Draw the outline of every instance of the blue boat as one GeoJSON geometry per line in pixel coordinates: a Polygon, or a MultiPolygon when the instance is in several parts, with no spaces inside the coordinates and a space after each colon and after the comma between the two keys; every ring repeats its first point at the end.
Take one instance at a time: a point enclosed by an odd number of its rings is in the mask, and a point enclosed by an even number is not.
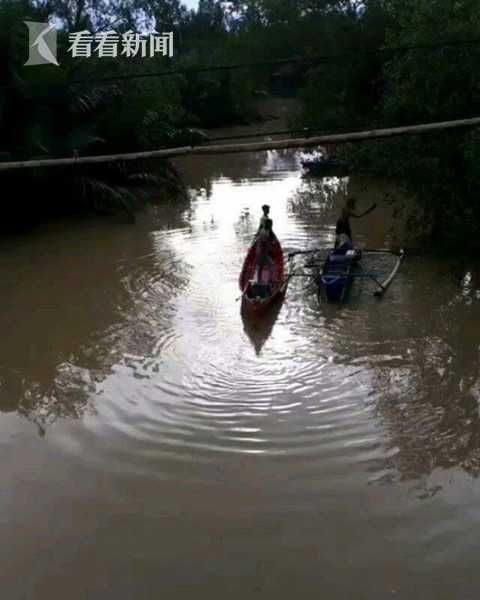
{"type": "Polygon", "coordinates": [[[387,249],[363,249],[355,248],[350,240],[345,235],[345,242],[336,248],[329,251],[325,259],[320,259],[319,254],[323,253],[323,249],[317,248],[292,252],[288,255],[290,260],[297,255],[310,255],[310,259],[305,264],[305,268],[313,271],[309,273],[293,272],[288,277],[312,277],[317,286],[318,299],[324,298],[328,301],[335,302],[340,302],[344,301],[354,278],[366,278],[374,282],[378,287],[374,293],[374,297],[382,297],[385,293],[396,275],[405,256],[404,250],[394,251],[387,249]],[[365,271],[360,264],[362,257],[370,255],[390,255],[397,256],[397,261],[388,277],[382,281],[378,279],[379,274],[365,271]]]}
{"type": "Polygon", "coordinates": [[[318,284],[321,292],[323,292],[328,301],[336,302],[340,302],[344,300],[353,279],[353,273],[357,264],[361,258],[361,251],[348,244],[345,244],[340,247],[329,252],[325,261],[322,269],[319,274],[318,284]]]}

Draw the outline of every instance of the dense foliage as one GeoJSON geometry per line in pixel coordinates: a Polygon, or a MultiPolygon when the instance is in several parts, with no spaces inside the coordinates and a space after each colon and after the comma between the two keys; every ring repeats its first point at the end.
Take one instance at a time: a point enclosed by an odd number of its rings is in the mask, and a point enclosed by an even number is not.
{"type": "MultiPolygon", "coordinates": [[[[475,0],[365,0],[353,10],[342,10],[336,16],[338,29],[329,21],[329,32],[338,31],[326,49],[326,53],[336,55],[337,59],[309,70],[306,85],[299,92],[304,101],[302,124],[321,130],[390,127],[466,118],[480,115],[480,86],[476,75],[480,59],[480,4],[475,0]]],[[[419,208],[423,214],[423,227],[433,235],[435,241],[470,248],[478,248],[480,229],[480,203],[477,192],[480,185],[480,148],[478,130],[457,130],[414,137],[397,138],[389,141],[369,142],[338,148],[338,152],[356,168],[396,178],[414,192],[419,208]]]]}
{"type": "MultiPolygon", "coordinates": [[[[480,89],[476,75],[480,52],[479,43],[457,43],[476,39],[480,30],[480,6],[477,0],[198,0],[198,9],[190,10],[178,0],[0,0],[0,160],[140,150],[202,141],[202,131],[211,127],[250,122],[256,117],[256,98],[265,92],[294,95],[300,99],[302,110],[291,125],[320,130],[411,124],[479,115],[480,89]],[[72,59],[67,53],[69,32],[82,30],[105,31],[112,28],[119,33],[127,31],[174,31],[174,58],[72,59]],[[60,66],[25,67],[26,43],[25,19],[54,22],[59,30],[60,66]],[[259,63],[257,68],[207,71],[207,67],[242,63],[259,63]],[[261,63],[293,57],[311,57],[310,62],[267,66],[261,63]],[[172,77],[128,77],[166,70],[182,71],[172,77]]],[[[353,165],[400,178],[416,189],[437,237],[477,240],[480,226],[480,205],[475,194],[480,182],[478,133],[471,130],[357,145],[346,150],[353,165]]],[[[67,188],[77,207],[106,208],[112,203],[128,206],[133,198],[128,191],[133,182],[145,182],[152,174],[172,188],[178,183],[172,170],[159,163],[58,171],[56,186],[62,199],[67,188]]],[[[25,187],[48,178],[42,171],[28,176],[8,175],[14,185],[25,187]]]]}

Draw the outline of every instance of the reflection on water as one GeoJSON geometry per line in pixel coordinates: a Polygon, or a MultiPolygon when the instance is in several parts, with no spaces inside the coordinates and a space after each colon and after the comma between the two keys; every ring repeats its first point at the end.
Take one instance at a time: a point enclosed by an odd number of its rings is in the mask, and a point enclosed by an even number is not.
{"type": "Polygon", "coordinates": [[[283,298],[277,298],[271,305],[268,310],[259,314],[246,310],[242,307],[241,312],[244,330],[248,337],[257,355],[260,355],[262,348],[272,333],[273,328],[283,304],[283,298]]]}
{"type": "MultiPolygon", "coordinates": [[[[0,446],[0,470],[10,492],[0,497],[0,556],[9,557],[5,597],[79,597],[153,597],[160,584],[170,597],[181,597],[184,589],[238,597],[262,592],[269,597],[290,597],[294,590],[308,596],[313,588],[331,598],[361,597],[384,598],[399,589],[405,597],[437,598],[449,589],[438,565],[448,563],[450,580],[469,597],[470,587],[463,577],[475,553],[472,524],[476,521],[477,476],[480,465],[479,292],[478,265],[457,266],[431,259],[409,258],[383,300],[374,299],[371,281],[357,280],[345,305],[318,304],[315,292],[305,279],[292,277],[286,299],[275,304],[263,318],[241,314],[237,278],[265,202],[270,203],[274,229],[285,250],[332,246],[338,210],[348,193],[357,195],[361,209],[377,201],[379,209],[354,225],[356,241],[369,247],[389,246],[399,240],[391,221],[394,208],[383,200],[399,193],[385,184],[360,178],[303,178],[297,153],[287,151],[233,156],[190,158],[177,162],[192,192],[188,204],[158,206],[145,211],[134,228],[105,223],[62,224],[22,240],[4,240],[0,260],[2,295],[0,363],[0,446]],[[42,544],[63,548],[53,559],[41,552],[42,544]],[[400,575],[408,566],[405,555],[416,565],[412,572],[400,575]],[[56,518],[46,525],[40,511],[56,518]],[[436,577],[424,588],[426,574],[436,577]],[[22,545],[16,541],[22,523],[22,545]]],[[[389,271],[389,257],[375,257],[367,268],[389,271]]]]}

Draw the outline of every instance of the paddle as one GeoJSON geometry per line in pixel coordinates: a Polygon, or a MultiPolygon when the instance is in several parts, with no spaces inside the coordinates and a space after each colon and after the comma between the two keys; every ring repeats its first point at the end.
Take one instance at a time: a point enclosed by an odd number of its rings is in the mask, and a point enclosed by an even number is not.
{"type": "MultiPolygon", "coordinates": [[[[287,273],[284,279],[284,283],[283,286],[286,293],[286,291],[290,278],[294,276],[294,273],[291,271],[287,273]]],[[[290,253],[286,256],[288,256],[287,262],[287,266],[290,270],[292,266],[293,259],[296,253],[290,253]]]]}
{"type": "Polygon", "coordinates": [[[358,216],[361,217],[362,217],[368,214],[374,210],[377,206],[377,205],[375,202],[372,206],[358,216]]]}

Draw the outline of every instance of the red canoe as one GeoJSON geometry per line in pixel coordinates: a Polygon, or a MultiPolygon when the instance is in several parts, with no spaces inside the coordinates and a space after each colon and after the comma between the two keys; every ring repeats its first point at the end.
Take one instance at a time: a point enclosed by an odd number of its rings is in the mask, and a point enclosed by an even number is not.
{"type": "Polygon", "coordinates": [[[247,310],[256,311],[262,310],[268,306],[277,298],[285,293],[286,285],[284,258],[283,251],[279,241],[274,235],[271,244],[271,249],[270,254],[272,261],[272,267],[263,269],[258,281],[256,277],[256,245],[252,244],[244,261],[243,267],[239,279],[239,286],[242,293],[242,307],[247,310]]]}

